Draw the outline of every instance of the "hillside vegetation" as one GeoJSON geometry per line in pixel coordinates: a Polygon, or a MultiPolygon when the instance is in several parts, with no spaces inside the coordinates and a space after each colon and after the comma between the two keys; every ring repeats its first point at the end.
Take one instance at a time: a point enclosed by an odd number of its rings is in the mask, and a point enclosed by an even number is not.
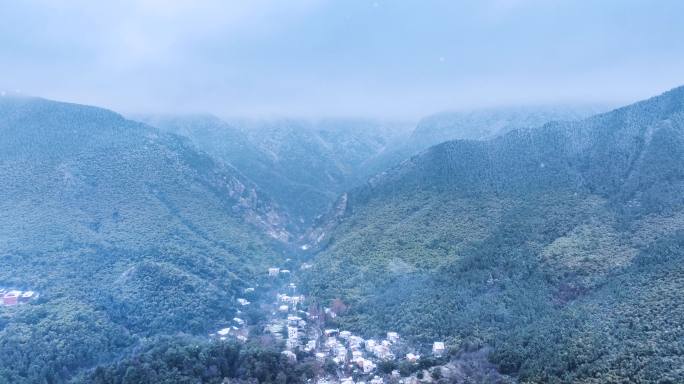
{"type": "Polygon", "coordinates": [[[371,179],[368,184],[345,195],[344,212],[334,218],[340,223],[327,237],[327,246],[302,282],[324,302],[340,298],[349,308],[337,320],[341,325],[373,337],[390,328],[425,344],[444,339],[454,350],[493,347],[490,358],[504,373],[516,375],[524,382],[679,382],[683,380],[682,361],[684,310],[678,293],[684,289],[681,268],[684,215],[684,87],[651,99],[577,122],[550,123],[539,129],[516,130],[491,141],[452,141],[434,147],[371,179]]]}
{"type": "Polygon", "coordinates": [[[276,203],[293,218],[292,222],[301,232],[310,226],[315,218],[328,210],[339,194],[363,182],[383,165],[375,165],[383,156],[403,142],[408,135],[410,126],[404,123],[348,119],[301,120],[297,119],[250,120],[231,120],[227,122],[213,116],[197,115],[193,116],[168,116],[144,117],[145,121],[163,130],[187,137],[194,146],[222,162],[233,166],[271,196],[276,203]]]}
{"type": "Polygon", "coordinates": [[[144,337],[175,333],[203,334],[233,316],[235,294],[281,256],[282,248],[276,240],[288,236],[286,221],[271,201],[235,170],[219,164],[185,144],[181,139],[127,119],[107,110],[39,99],[7,97],[0,99],[0,260],[0,286],[39,291],[38,301],[15,307],[0,307],[0,382],[17,383],[62,382],[79,370],[118,356],[144,337]]]}

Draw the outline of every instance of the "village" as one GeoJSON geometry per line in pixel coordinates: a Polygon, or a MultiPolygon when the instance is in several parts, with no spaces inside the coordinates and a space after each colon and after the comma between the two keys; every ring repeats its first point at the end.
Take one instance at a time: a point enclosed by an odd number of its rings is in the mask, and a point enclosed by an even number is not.
{"type": "Polygon", "coordinates": [[[0,288],[0,306],[14,306],[23,304],[27,303],[32,300],[36,299],[39,295],[35,292],[30,290],[25,291],[13,289],[4,288],[0,288]]]}
{"type": "MultiPolygon", "coordinates": [[[[250,330],[244,319],[240,317],[242,310],[237,311],[238,317],[232,318],[231,325],[220,329],[209,336],[223,340],[232,338],[245,343],[253,332],[272,336],[283,349],[281,353],[291,361],[315,361],[324,369],[316,382],[321,384],[334,383],[350,384],[355,383],[381,384],[386,382],[401,383],[414,383],[423,382],[424,377],[430,382],[428,370],[419,369],[422,357],[417,350],[404,341],[398,333],[391,330],[386,331],[383,337],[366,339],[347,330],[327,327],[327,319],[334,319],[337,315],[333,309],[327,307],[320,309],[309,303],[293,281],[291,270],[272,267],[267,270],[268,279],[279,282],[275,291],[270,293],[271,302],[256,304],[246,298],[237,298],[238,307],[246,309],[258,304],[268,315],[264,324],[256,325],[263,328],[250,330]],[[402,378],[397,368],[387,372],[386,366],[396,367],[400,364],[408,365],[415,368],[413,374],[402,378]]],[[[446,349],[444,341],[434,341],[430,355],[433,360],[445,355],[446,349]]],[[[244,289],[245,297],[254,292],[255,287],[244,289]]],[[[299,269],[306,269],[311,266],[305,263],[299,269]]]]}

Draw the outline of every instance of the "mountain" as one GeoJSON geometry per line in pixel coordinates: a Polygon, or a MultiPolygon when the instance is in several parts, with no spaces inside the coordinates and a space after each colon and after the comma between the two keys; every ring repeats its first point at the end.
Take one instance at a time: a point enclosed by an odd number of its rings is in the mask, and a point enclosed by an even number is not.
{"type": "Polygon", "coordinates": [[[508,107],[469,110],[467,111],[443,112],[426,117],[421,120],[411,135],[410,142],[420,148],[426,148],[447,141],[459,139],[464,140],[481,140],[490,139],[518,129],[536,128],[552,121],[569,121],[582,119],[602,112],[606,108],[599,106],[589,105],[583,106],[559,105],[557,106],[542,106],[508,107]]]}
{"type": "MultiPolygon", "coordinates": [[[[437,144],[367,179],[407,138],[406,126],[354,120],[225,122],[212,116],[158,117],[148,121],[162,130],[99,108],[32,98],[0,97],[0,289],[35,290],[39,296],[27,305],[0,307],[0,382],[25,383],[179,381],[306,381],[322,368],[319,363],[292,364],[277,351],[223,342],[210,342],[206,334],[229,324],[238,311],[234,303],[244,288],[256,286],[265,268],[301,256],[290,249],[309,222],[321,224],[309,235],[322,250],[309,251],[311,269],[302,270],[298,284],[315,303],[334,302],[332,324],[373,338],[393,329],[426,352],[433,341],[446,341],[452,366],[474,371],[483,366],[492,380],[510,376],[521,382],[683,382],[684,259],[684,87],[648,100],[579,121],[549,122],[540,127],[522,127],[490,137],[437,144]]],[[[262,326],[263,312],[245,310],[245,320],[262,326]]],[[[256,343],[261,340],[260,327],[254,327],[256,343]]]]}
{"type": "Polygon", "coordinates": [[[313,120],[283,119],[261,120],[235,119],[227,122],[211,115],[167,116],[141,116],[135,117],[164,131],[184,136],[198,149],[235,168],[269,194],[274,200],[299,226],[295,231],[303,233],[329,209],[340,194],[365,182],[370,177],[389,168],[435,144],[454,139],[484,140],[520,128],[535,128],[553,120],[573,120],[593,114],[599,107],[559,107],[505,108],[436,114],[423,119],[415,129],[408,123],[353,119],[331,119],[313,120]]]}
{"type": "Polygon", "coordinates": [[[144,121],[163,130],[187,137],[196,147],[222,162],[231,165],[269,194],[278,205],[291,216],[301,231],[307,228],[317,216],[325,212],[340,193],[361,183],[372,174],[370,164],[377,158],[394,147],[409,134],[409,124],[348,119],[299,120],[293,119],[255,120],[232,120],[227,122],[212,116],[195,115],[191,116],[161,116],[143,117],[144,121]]]}
{"type": "Polygon", "coordinates": [[[459,140],[439,144],[370,179],[367,184],[342,196],[327,226],[325,249],[314,257],[314,266],[301,281],[323,303],[339,298],[347,309],[335,319],[341,326],[373,337],[392,329],[425,345],[444,339],[455,353],[483,349],[503,373],[517,376],[523,382],[682,382],[684,329],[676,325],[684,322],[684,301],[679,294],[684,287],[684,86],[645,101],[579,121],[549,123],[540,128],[518,129],[487,141],[459,140]]]}
{"type": "Polygon", "coordinates": [[[375,158],[368,166],[368,176],[380,173],[421,152],[434,145],[453,140],[489,140],[518,129],[531,129],[540,127],[547,123],[554,121],[572,121],[588,117],[607,110],[603,105],[560,105],[552,106],[501,107],[436,113],[421,119],[411,134],[375,158]]]}
{"type": "Polygon", "coordinates": [[[35,98],[1,97],[0,102],[0,256],[0,287],[37,291],[39,298],[29,305],[0,308],[0,381],[10,383],[63,382],[81,370],[114,359],[137,345],[140,340],[170,333],[205,334],[234,317],[236,295],[269,265],[283,258],[283,242],[288,239],[287,218],[261,190],[230,166],[218,163],[196,150],[179,137],[130,120],[108,110],[35,98]]]}

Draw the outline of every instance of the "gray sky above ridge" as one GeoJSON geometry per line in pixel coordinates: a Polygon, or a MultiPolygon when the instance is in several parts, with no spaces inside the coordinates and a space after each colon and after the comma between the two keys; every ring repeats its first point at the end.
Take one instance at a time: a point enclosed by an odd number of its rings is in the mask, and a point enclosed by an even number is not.
{"type": "Polygon", "coordinates": [[[651,96],[684,83],[684,24],[679,20],[684,13],[684,1],[587,1],[483,0],[479,1],[359,0],[337,1],[309,0],[194,1],[124,0],[115,2],[28,0],[0,2],[0,88],[50,98],[102,106],[124,112],[145,113],[204,112],[237,116],[365,116],[416,118],[441,110],[516,104],[603,103],[625,103],[651,96]]]}

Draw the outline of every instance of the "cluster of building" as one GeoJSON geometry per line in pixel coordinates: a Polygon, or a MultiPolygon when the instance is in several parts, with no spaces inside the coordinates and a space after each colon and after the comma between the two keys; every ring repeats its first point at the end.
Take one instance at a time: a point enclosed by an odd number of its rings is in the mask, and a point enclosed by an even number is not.
{"type": "Polygon", "coordinates": [[[278,311],[283,313],[287,313],[291,311],[297,311],[304,300],[304,295],[298,295],[278,294],[277,298],[279,306],[278,307],[278,311]]]}
{"type": "MultiPolygon", "coordinates": [[[[306,312],[301,310],[296,310],[296,304],[285,304],[279,306],[279,310],[271,320],[265,327],[265,331],[273,334],[278,341],[285,341],[287,351],[292,351],[300,349],[306,352],[311,352],[315,350],[317,346],[317,340],[319,336],[316,332],[315,328],[309,326],[306,319],[301,316],[306,316],[306,312]],[[308,340],[305,344],[304,339],[308,340]]],[[[281,300],[291,301],[292,297],[300,297],[298,296],[289,296],[283,299],[282,295],[278,295],[279,297],[278,304],[284,302],[281,300]]]]}
{"type": "Polygon", "coordinates": [[[215,337],[221,340],[225,340],[229,337],[233,337],[241,342],[246,342],[248,338],[248,330],[244,327],[245,323],[241,318],[235,317],[232,321],[233,325],[219,329],[216,333],[209,334],[210,337],[215,337]]]}
{"type": "Polygon", "coordinates": [[[6,306],[12,306],[22,304],[30,301],[37,298],[38,294],[33,291],[9,290],[0,288],[0,296],[3,300],[0,300],[0,304],[6,306]]]}
{"type": "MultiPolygon", "coordinates": [[[[231,322],[232,322],[232,326],[221,328],[215,333],[208,335],[211,337],[215,337],[221,340],[225,340],[229,337],[235,337],[238,341],[242,342],[246,342],[248,338],[249,330],[245,326],[246,324],[244,320],[239,317],[234,317],[231,322]]],[[[246,299],[242,298],[238,298],[237,303],[242,306],[246,306],[252,304],[246,299]]],[[[246,293],[254,292],[254,288],[247,288],[243,291],[246,293]]],[[[239,309],[237,312],[238,316],[242,313],[239,309]]]]}
{"type": "MultiPolygon", "coordinates": [[[[382,340],[364,339],[347,331],[340,331],[336,329],[326,329],[323,333],[325,337],[325,341],[320,351],[316,353],[316,358],[321,361],[332,356],[332,360],[342,367],[350,366],[358,369],[365,374],[370,374],[376,371],[378,361],[394,360],[397,359],[393,351],[393,346],[400,342],[400,338],[397,332],[387,332],[386,338],[382,340]]],[[[420,359],[420,355],[409,353],[404,357],[410,362],[415,363],[420,359]]]]}
{"type": "MultiPolygon", "coordinates": [[[[337,383],[350,384],[356,382],[350,377],[344,377],[351,373],[362,378],[362,383],[379,384],[385,382],[377,368],[381,361],[402,360],[416,364],[422,357],[416,353],[407,353],[402,356],[395,356],[398,351],[405,350],[406,346],[399,347],[401,339],[397,332],[387,332],[385,338],[379,340],[373,339],[365,339],[349,331],[336,329],[321,329],[321,321],[316,310],[311,313],[304,310],[304,296],[296,293],[296,286],[291,283],[283,290],[287,293],[277,293],[271,319],[265,328],[266,332],[273,334],[278,341],[285,342],[285,349],[281,353],[292,361],[297,361],[296,350],[313,355],[318,362],[332,361],[338,366],[337,377],[320,378],[319,383],[337,383]]],[[[434,356],[442,356],[445,352],[445,342],[438,341],[433,343],[432,352],[434,356]]],[[[268,269],[268,277],[276,277],[291,272],[274,267],[268,269]]],[[[323,308],[327,317],[334,318],[337,314],[329,308],[323,308]]]]}

